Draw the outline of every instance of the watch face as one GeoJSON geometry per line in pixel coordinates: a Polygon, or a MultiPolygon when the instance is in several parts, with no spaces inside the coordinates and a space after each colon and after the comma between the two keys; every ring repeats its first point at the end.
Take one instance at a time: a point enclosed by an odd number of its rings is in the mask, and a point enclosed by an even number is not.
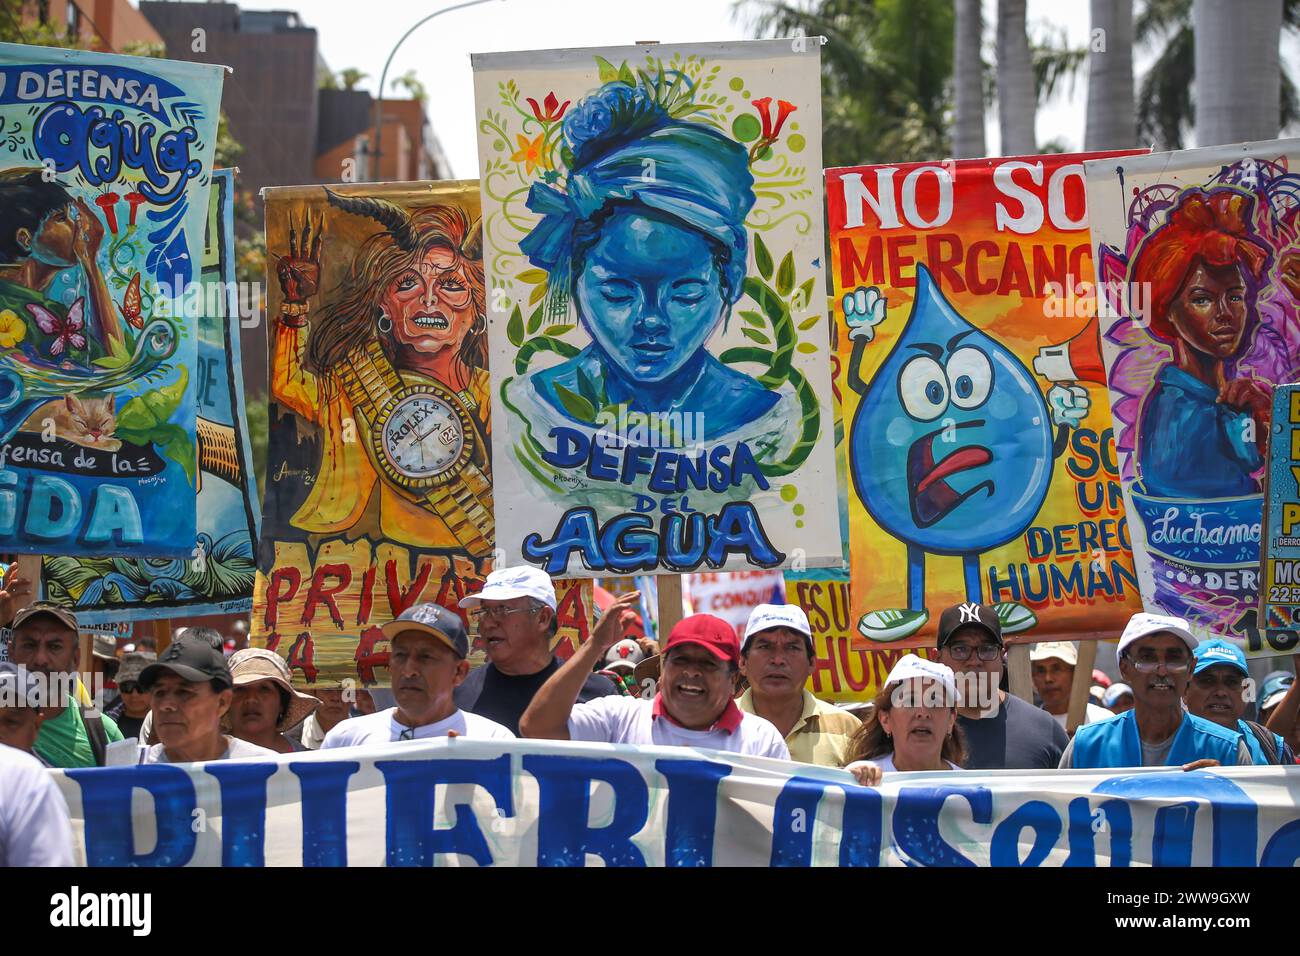
{"type": "Polygon", "coordinates": [[[436,476],[454,464],[461,455],[465,441],[463,427],[456,413],[446,402],[434,395],[417,394],[400,401],[383,424],[382,433],[383,449],[393,468],[401,475],[414,479],[436,476]]]}

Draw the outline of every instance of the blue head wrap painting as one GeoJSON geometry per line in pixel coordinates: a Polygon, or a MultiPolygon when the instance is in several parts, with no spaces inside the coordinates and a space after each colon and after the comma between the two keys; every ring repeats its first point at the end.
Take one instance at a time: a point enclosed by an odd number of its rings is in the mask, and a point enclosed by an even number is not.
{"type": "Polygon", "coordinates": [[[826,317],[821,295],[820,105],[818,55],[775,40],[746,43],[475,55],[485,269],[489,287],[488,333],[493,391],[493,476],[498,548],[510,564],[531,563],[559,576],[779,568],[796,558],[812,566],[840,561],[826,317]]]}
{"type": "Polygon", "coordinates": [[[557,407],[556,386],[576,389],[580,369],[614,402],[627,400],[646,412],[683,408],[705,414],[705,427],[717,435],[769,410],[776,398],[748,376],[727,368],[706,352],[703,345],[742,294],[749,244],[744,222],[755,200],[748,156],[742,145],[706,124],[675,119],[642,87],[610,82],[578,104],[563,122],[563,134],[575,160],[562,191],[544,182],[533,183],[526,206],[543,218],[518,246],[532,264],[548,272],[548,314],[565,315],[571,297],[593,344],[572,362],[534,375],[534,386],[557,407]]]}

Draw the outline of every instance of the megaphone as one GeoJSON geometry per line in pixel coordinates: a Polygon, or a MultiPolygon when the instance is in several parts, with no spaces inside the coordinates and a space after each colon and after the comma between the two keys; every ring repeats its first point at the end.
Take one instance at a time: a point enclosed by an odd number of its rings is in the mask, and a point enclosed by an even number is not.
{"type": "Polygon", "coordinates": [[[1094,315],[1081,332],[1065,342],[1040,348],[1032,364],[1036,373],[1052,383],[1083,382],[1105,385],[1107,381],[1101,350],[1098,318],[1094,315]]]}

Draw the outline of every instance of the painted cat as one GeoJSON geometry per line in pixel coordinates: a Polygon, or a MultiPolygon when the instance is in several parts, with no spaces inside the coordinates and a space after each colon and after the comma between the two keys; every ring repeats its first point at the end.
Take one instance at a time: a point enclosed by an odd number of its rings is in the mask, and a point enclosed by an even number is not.
{"type": "Polygon", "coordinates": [[[90,397],[70,395],[44,403],[35,410],[21,426],[20,431],[41,433],[46,431],[48,421],[53,424],[55,435],[80,446],[107,452],[118,451],[123,443],[114,436],[117,425],[115,409],[115,395],[103,397],[90,397]]]}

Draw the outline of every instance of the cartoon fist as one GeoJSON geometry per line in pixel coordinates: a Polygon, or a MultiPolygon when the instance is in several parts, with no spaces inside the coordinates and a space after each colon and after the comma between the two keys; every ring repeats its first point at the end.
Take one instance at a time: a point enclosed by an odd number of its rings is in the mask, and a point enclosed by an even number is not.
{"type": "Polygon", "coordinates": [[[1091,404],[1087,389],[1079,385],[1066,385],[1056,384],[1048,391],[1047,398],[1053,423],[1057,425],[1065,425],[1071,428],[1078,428],[1089,412],[1091,404]]]}
{"type": "Polygon", "coordinates": [[[851,293],[847,293],[843,296],[842,305],[850,339],[862,339],[869,342],[874,339],[875,327],[883,322],[886,315],[887,301],[877,287],[859,287],[851,293]]]}

